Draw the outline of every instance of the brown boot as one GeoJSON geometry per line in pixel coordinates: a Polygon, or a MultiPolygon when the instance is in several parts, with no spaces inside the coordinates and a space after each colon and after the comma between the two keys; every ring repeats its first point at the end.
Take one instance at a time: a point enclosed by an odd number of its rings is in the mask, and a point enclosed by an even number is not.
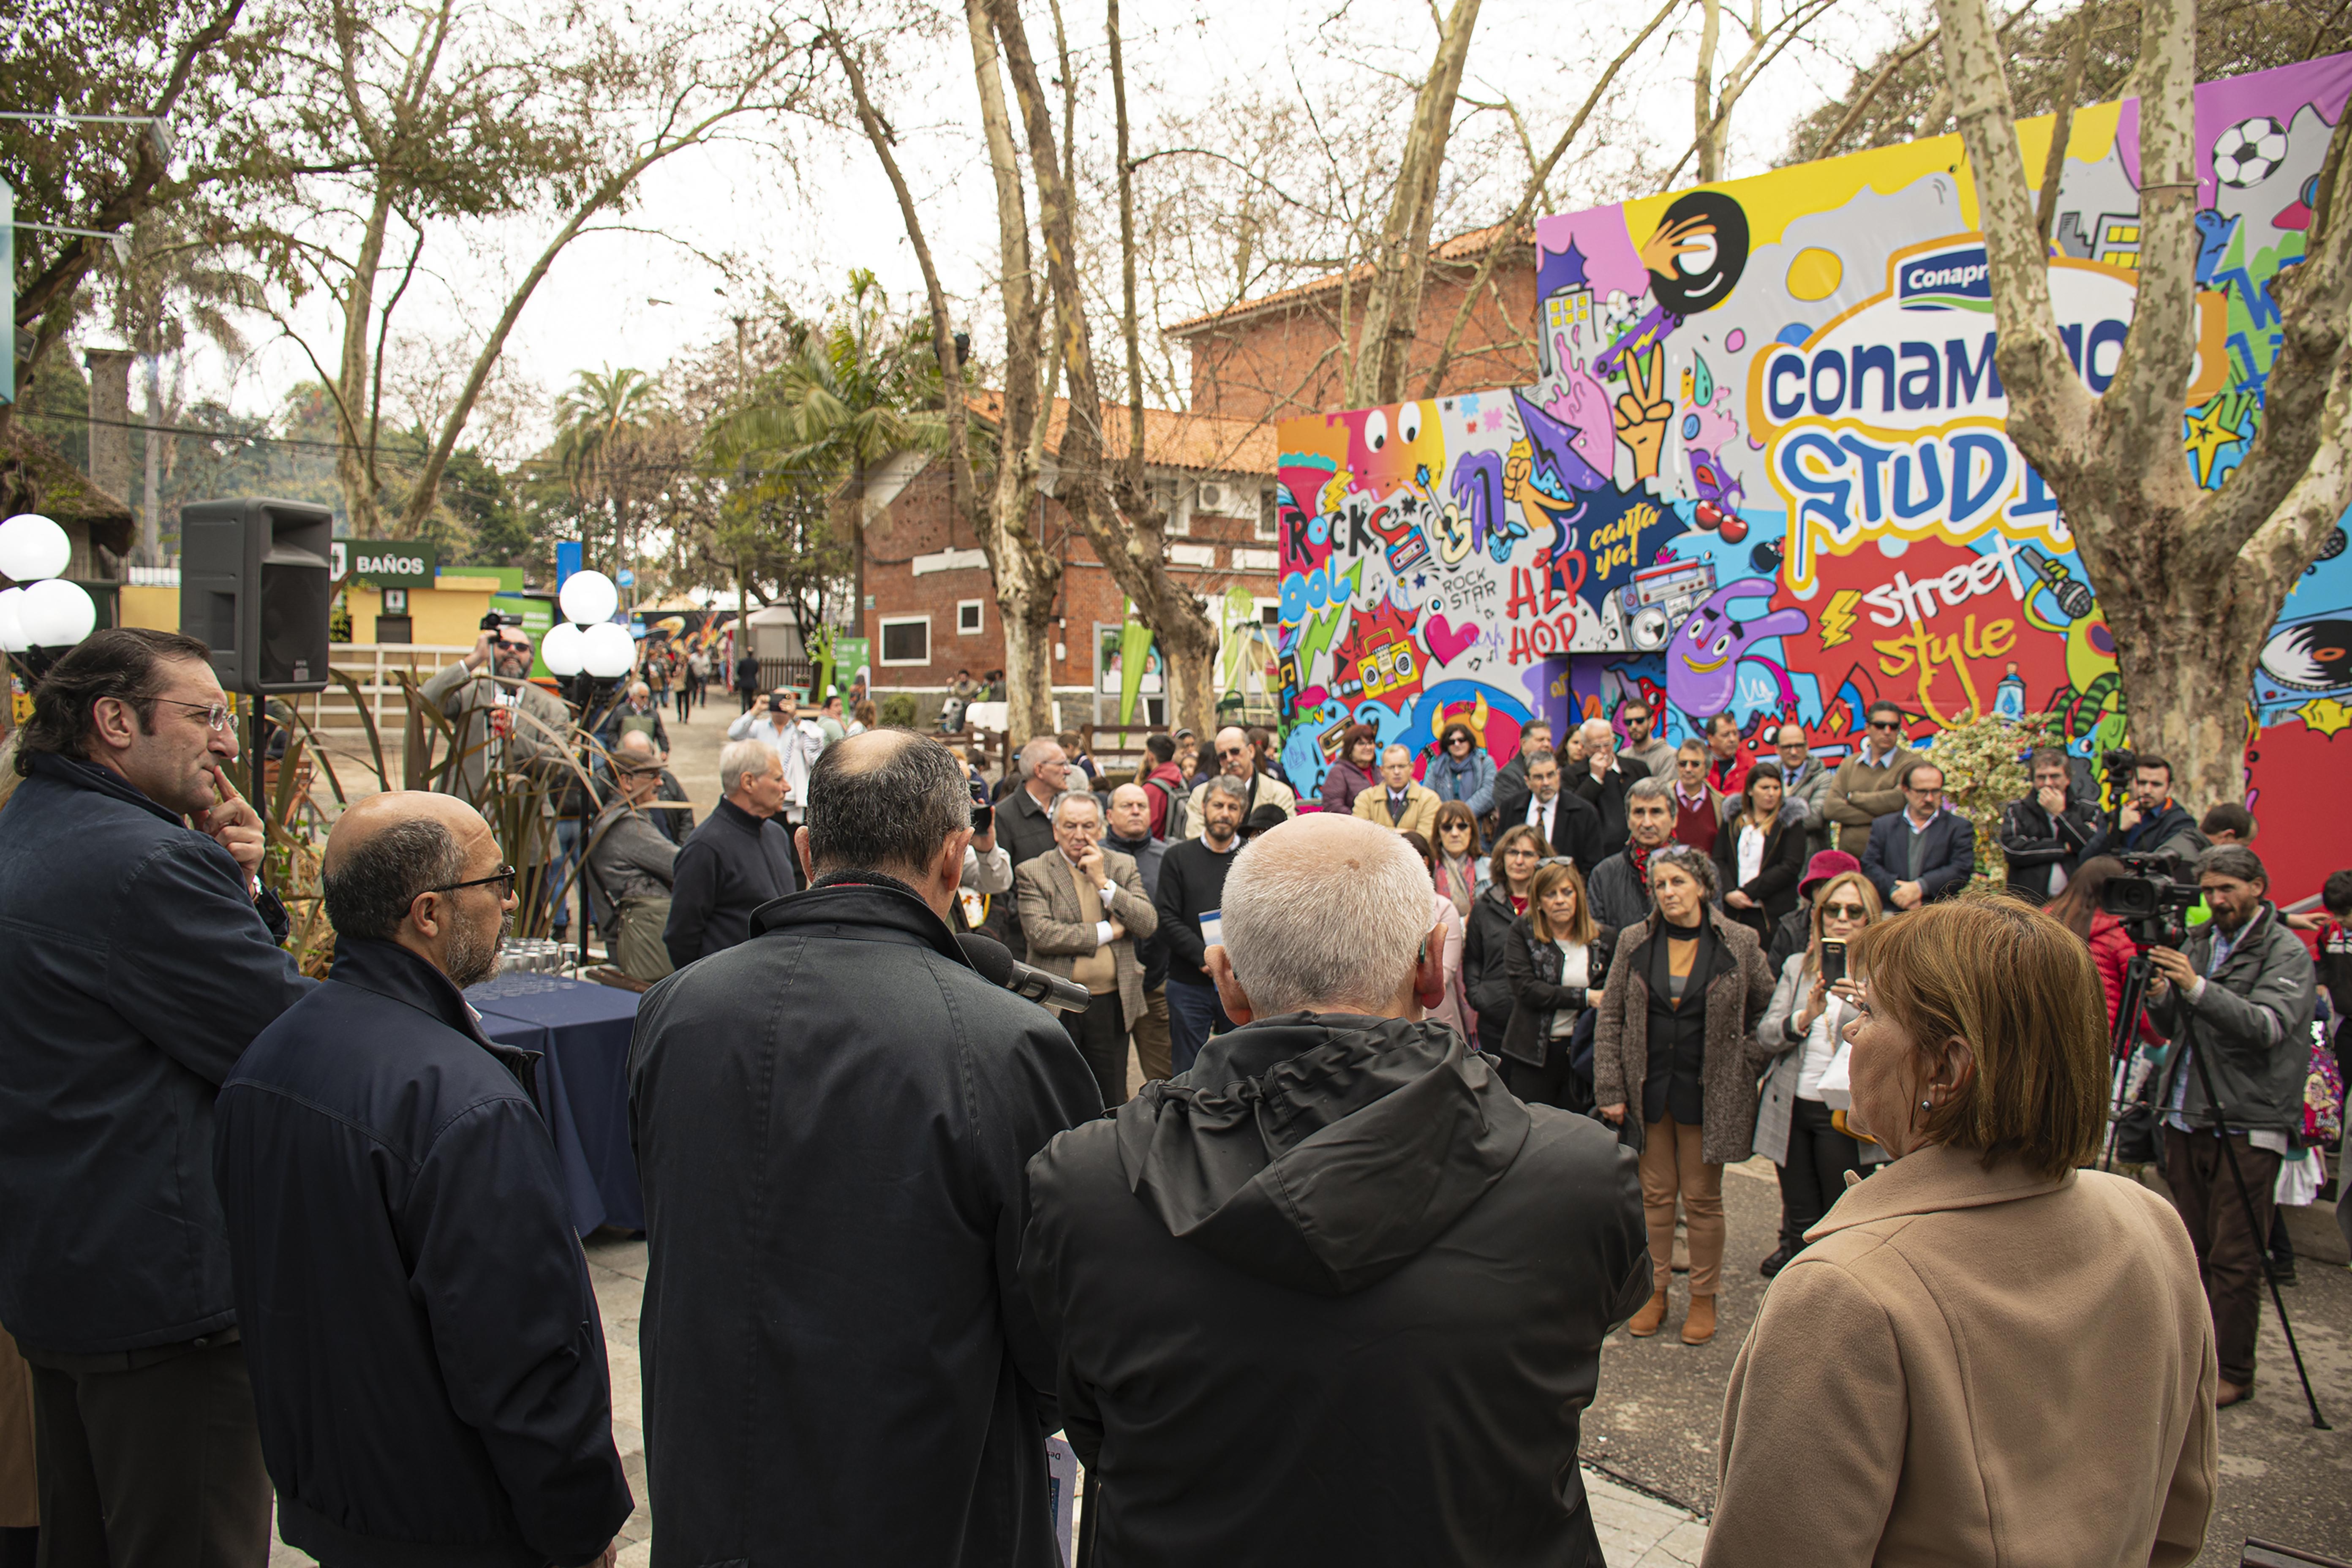
{"type": "Polygon", "coordinates": [[[1668,1309],[1668,1300],[1666,1291],[1658,1290],[1627,1324],[1630,1333],[1635,1337],[1648,1337],[1655,1335],[1660,1330],[1668,1309]]]}
{"type": "Polygon", "coordinates": [[[1688,1345],[1704,1344],[1713,1338],[1717,1330],[1716,1299],[1711,1295],[1695,1295],[1681,1334],[1682,1342],[1688,1345]]]}

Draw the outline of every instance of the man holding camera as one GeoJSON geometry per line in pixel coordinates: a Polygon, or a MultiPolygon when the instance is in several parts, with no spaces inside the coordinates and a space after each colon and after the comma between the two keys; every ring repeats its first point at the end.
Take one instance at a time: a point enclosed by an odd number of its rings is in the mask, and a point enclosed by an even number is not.
{"type": "Polygon", "coordinates": [[[2176,1206],[2194,1245],[2213,1319],[2219,1362],[2217,1405],[2226,1407],[2251,1395],[2254,1375],[2262,1251],[2268,1235],[2275,1184],[2293,1133],[2300,1131],[2316,986],[2312,959],[2269,899],[2263,862],[2248,848],[2227,845],[2206,851],[2198,863],[2199,880],[2212,918],[2190,931],[2182,948],[2155,947],[2147,1014],[2172,1041],[2159,1070],[2156,1100],[2165,1118],[2164,1173],[2176,1206]]]}
{"type": "Polygon", "coordinates": [[[802,717],[800,699],[796,689],[781,687],[751,705],[727,730],[729,741],[755,739],[778,753],[784,770],[787,795],[781,815],[786,825],[796,826],[801,822],[812,768],[825,747],[824,733],[815,723],[802,717]]]}
{"type": "Polygon", "coordinates": [[[1053,1351],[1014,1276],[1030,1158],[1058,1131],[1101,1115],[1101,1096],[1082,1058],[1053,1015],[989,983],[971,968],[945,924],[973,833],[964,768],[934,739],[879,729],[844,740],[818,761],[796,852],[814,886],[759,912],[748,942],[707,957],[646,994],[631,1050],[629,1099],[651,1242],[640,1339],[650,1493],[659,1500],[659,1561],[1051,1567],[1045,1434],[1055,1428],[1053,1351]]]}
{"type": "Polygon", "coordinates": [[[457,759],[454,776],[442,791],[483,810],[494,771],[546,782],[543,813],[552,818],[562,792],[556,785],[569,758],[571,719],[563,701],[528,679],[532,660],[532,644],[519,626],[486,624],[472,651],[442,669],[422,686],[422,695],[452,721],[454,732],[448,754],[457,759]]]}

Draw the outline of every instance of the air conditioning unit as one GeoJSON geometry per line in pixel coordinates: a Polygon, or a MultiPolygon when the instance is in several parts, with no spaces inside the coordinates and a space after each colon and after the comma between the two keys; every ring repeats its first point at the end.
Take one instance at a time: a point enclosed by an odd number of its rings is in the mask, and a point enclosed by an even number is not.
{"type": "Polygon", "coordinates": [[[1232,487],[1219,483],[1203,483],[1198,486],[1195,507],[1198,511],[1213,515],[1230,515],[1230,509],[1234,498],[1232,487]]]}

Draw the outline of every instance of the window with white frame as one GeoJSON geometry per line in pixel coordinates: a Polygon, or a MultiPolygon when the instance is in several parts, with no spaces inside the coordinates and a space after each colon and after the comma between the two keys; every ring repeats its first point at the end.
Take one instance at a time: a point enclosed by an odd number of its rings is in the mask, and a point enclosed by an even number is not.
{"type": "Polygon", "coordinates": [[[957,602],[956,609],[958,636],[979,635],[983,629],[983,599],[970,599],[957,602]]]}
{"type": "Polygon", "coordinates": [[[878,663],[886,667],[922,666],[930,663],[930,616],[923,616],[882,618],[879,623],[881,642],[878,663]]]}

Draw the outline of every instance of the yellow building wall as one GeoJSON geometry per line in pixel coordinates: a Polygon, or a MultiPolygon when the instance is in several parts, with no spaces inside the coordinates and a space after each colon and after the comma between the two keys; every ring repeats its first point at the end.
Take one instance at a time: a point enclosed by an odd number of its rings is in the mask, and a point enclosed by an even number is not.
{"type": "MultiPolygon", "coordinates": [[[[471,647],[479,634],[479,624],[500,584],[494,577],[440,576],[435,588],[408,590],[414,642],[420,644],[471,647]]],[[[121,625],[174,632],[180,629],[180,589],[175,586],[125,585],[119,590],[121,625]]],[[[352,641],[362,644],[374,643],[381,604],[381,590],[355,583],[348,584],[345,598],[352,616],[352,641]]]]}

